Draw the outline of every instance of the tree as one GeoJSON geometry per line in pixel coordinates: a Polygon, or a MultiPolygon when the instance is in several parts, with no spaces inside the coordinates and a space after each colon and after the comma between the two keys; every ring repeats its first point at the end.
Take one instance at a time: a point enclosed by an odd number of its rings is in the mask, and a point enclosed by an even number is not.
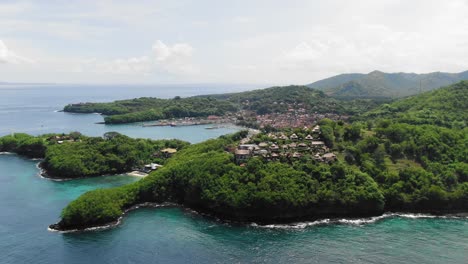
{"type": "Polygon", "coordinates": [[[117,132],[113,131],[109,132],[104,133],[103,138],[107,140],[110,140],[118,136],[121,136],[121,134],[117,132]]]}

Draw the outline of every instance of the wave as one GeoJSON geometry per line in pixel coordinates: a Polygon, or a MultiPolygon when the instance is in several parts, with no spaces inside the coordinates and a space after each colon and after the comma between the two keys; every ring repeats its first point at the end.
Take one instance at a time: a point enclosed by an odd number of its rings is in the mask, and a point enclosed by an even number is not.
{"type": "Polygon", "coordinates": [[[15,153],[9,152],[0,152],[0,155],[12,155],[15,153]]]}
{"type": "Polygon", "coordinates": [[[138,204],[129,208],[125,210],[121,216],[115,221],[111,223],[99,226],[85,228],[83,229],[59,230],[54,229],[50,227],[50,226],[46,229],[51,232],[66,233],[84,232],[93,231],[98,231],[113,228],[121,224],[122,221],[125,216],[130,212],[139,208],[155,208],[168,207],[177,206],[176,204],[172,203],[153,203],[148,202],[144,203],[138,204]]]}
{"type": "Polygon", "coordinates": [[[385,213],[385,214],[378,216],[363,218],[353,218],[331,219],[328,218],[314,221],[300,222],[288,224],[277,224],[261,225],[253,223],[249,226],[261,228],[280,229],[302,229],[313,226],[326,225],[340,224],[349,225],[354,225],[359,226],[367,224],[371,224],[384,219],[398,217],[402,218],[417,219],[431,218],[450,219],[468,219],[468,216],[448,215],[436,215],[416,213],[385,213]]]}
{"type": "Polygon", "coordinates": [[[36,174],[41,178],[47,180],[59,182],[64,181],[73,180],[73,178],[53,178],[43,176],[46,175],[46,170],[40,167],[41,162],[37,162],[39,163],[36,163],[36,168],[40,171],[36,174]]]}
{"type": "Polygon", "coordinates": [[[333,220],[327,219],[323,219],[319,220],[306,222],[302,222],[289,224],[277,224],[261,225],[254,223],[253,222],[250,226],[254,227],[276,229],[303,229],[307,227],[321,225],[325,225],[329,224],[333,220]]]}

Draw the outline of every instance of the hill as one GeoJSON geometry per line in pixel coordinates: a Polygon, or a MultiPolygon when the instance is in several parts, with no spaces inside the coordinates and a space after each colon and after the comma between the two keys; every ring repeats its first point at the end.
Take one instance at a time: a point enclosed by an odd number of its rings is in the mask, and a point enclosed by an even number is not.
{"type": "Polygon", "coordinates": [[[165,99],[144,97],[132,99],[115,101],[110,103],[86,103],[70,104],[64,107],[64,112],[85,113],[100,113],[106,115],[105,119],[105,123],[115,124],[147,121],[171,118],[192,117],[205,117],[211,115],[223,115],[229,112],[235,111],[236,107],[229,102],[207,98],[192,97],[186,98],[176,97],[172,99],[165,99]]]}
{"type": "Polygon", "coordinates": [[[70,104],[64,107],[64,112],[85,113],[100,113],[106,115],[105,122],[110,124],[149,121],[172,118],[195,117],[205,117],[209,115],[216,115],[220,116],[238,112],[242,110],[248,110],[260,115],[268,113],[286,113],[291,107],[301,108],[310,113],[328,113],[352,115],[365,112],[379,105],[380,101],[366,99],[352,100],[342,100],[330,97],[320,91],[304,86],[293,86],[273,87],[269,88],[237,93],[207,95],[184,98],[176,97],[174,99],[142,98],[115,101],[108,103],[86,103],[70,104]]]}
{"type": "Polygon", "coordinates": [[[354,101],[342,100],[330,97],[323,92],[316,89],[312,89],[306,86],[294,85],[288,86],[279,86],[237,93],[213,95],[208,95],[208,97],[224,100],[240,105],[240,109],[253,111],[258,114],[275,113],[283,113],[288,111],[288,107],[292,105],[301,106],[309,112],[326,113],[347,114],[351,115],[364,112],[378,105],[379,102],[368,100],[356,100],[354,101]]]}
{"type": "MultiPolygon", "coordinates": [[[[303,149],[301,154],[288,156],[288,148],[301,152],[295,142],[312,132],[306,128],[286,129],[276,134],[264,132],[251,137],[247,143],[270,145],[269,150],[263,149],[265,155],[247,157],[242,165],[238,162],[236,148],[240,149],[239,141],[247,136],[246,131],[186,147],[169,160],[162,169],[153,172],[146,178],[138,182],[117,188],[91,191],[83,195],[63,209],[61,222],[50,227],[61,230],[98,226],[116,221],[125,211],[143,203],[155,203],[172,202],[219,217],[242,221],[277,222],[333,217],[378,215],[386,211],[426,213],[455,213],[468,211],[468,199],[467,111],[468,82],[463,81],[447,87],[406,98],[384,105],[361,116],[351,124],[324,119],[320,121],[319,139],[323,140],[327,150],[337,155],[330,163],[317,160],[303,149]],[[287,133],[286,138],[282,138],[282,133],[287,133]]],[[[243,100],[243,95],[263,101],[264,90],[225,96],[224,100],[243,100]]],[[[271,100],[276,100],[288,88],[270,90],[271,100]]],[[[313,92],[320,98],[327,98],[322,93],[313,92]]],[[[298,92],[304,88],[293,88],[298,92]]]]}
{"type": "Polygon", "coordinates": [[[424,74],[406,73],[386,73],[379,71],[374,71],[367,74],[345,74],[339,75],[315,82],[306,86],[318,89],[333,97],[366,98],[384,97],[397,98],[412,95],[425,91],[429,91],[439,87],[449,85],[462,80],[468,80],[468,71],[457,73],[450,73],[436,72],[424,74]]]}
{"type": "Polygon", "coordinates": [[[50,134],[35,136],[19,133],[0,137],[0,152],[11,152],[31,158],[35,158],[42,159],[40,166],[43,170],[42,175],[50,178],[61,179],[66,179],[97,176],[108,174],[116,174],[128,172],[137,168],[142,168],[144,164],[155,162],[163,165],[167,157],[159,154],[162,149],[167,148],[181,149],[190,144],[179,140],[163,140],[135,139],[113,132],[108,132],[102,137],[87,137],[78,132],[73,132],[69,134],[50,134]]]}
{"type": "Polygon", "coordinates": [[[366,120],[379,118],[383,118],[405,123],[414,124],[430,124],[447,127],[462,128],[466,127],[468,122],[468,81],[461,81],[461,82],[432,91],[398,100],[389,104],[384,104],[377,108],[362,115],[360,119],[366,120]]]}

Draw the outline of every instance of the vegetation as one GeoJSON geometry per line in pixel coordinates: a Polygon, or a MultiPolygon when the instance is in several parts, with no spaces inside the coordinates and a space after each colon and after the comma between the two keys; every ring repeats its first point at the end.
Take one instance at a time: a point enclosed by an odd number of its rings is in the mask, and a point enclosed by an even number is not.
{"type": "Polygon", "coordinates": [[[240,104],[242,109],[253,111],[258,114],[275,113],[285,113],[291,105],[295,106],[300,105],[310,113],[331,113],[352,115],[365,112],[375,107],[382,102],[378,100],[363,99],[357,100],[340,100],[332,98],[326,95],[321,91],[310,88],[306,86],[298,86],[292,85],[290,86],[274,87],[238,93],[217,95],[211,95],[211,97],[227,100],[231,102],[240,104]]]}
{"type": "Polygon", "coordinates": [[[231,218],[245,220],[260,220],[267,221],[298,218],[309,215],[368,215],[382,212],[384,204],[383,196],[375,183],[370,176],[343,164],[338,164],[331,166],[298,162],[294,164],[288,164],[277,162],[270,163],[254,158],[244,167],[237,166],[233,160],[233,155],[224,151],[225,147],[237,143],[239,133],[187,147],[168,161],[165,167],[153,173],[148,177],[130,185],[113,189],[93,191],[84,195],[63,210],[60,228],[95,225],[105,223],[110,219],[114,220],[126,209],[138,202],[155,202],[172,201],[205,211],[231,218]]]}
{"type": "MultiPolygon", "coordinates": [[[[88,192],[64,208],[61,221],[52,227],[60,229],[94,226],[114,221],[128,208],[142,202],[175,202],[198,210],[233,219],[272,222],[315,217],[376,215],[386,211],[430,212],[435,213],[466,211],[468,206],[468,127],[430,121],[421,124],[419,116],[412,114],[419,103],[429,105],[435,116],[433,120],[440,120],[439,114],[446,118],[452,118],[450,111],[457,114],[458,108],[467,109],[457,98],[466,94],[466,83],[462,82],[438,91],[399,101],[395,105],[412,105],[389,117],[386,113],[369,113],[362,119],[349,124],[323,119],[320,123],[323,138],[328,147],[338,154],[338,161],[330,165],[307,159],[286,162],[268,161],[261,158],[252,158],[243,166],[236,165],[233,155],[226,151],[235,147],[240,139],[246,136],[244,132],[188,146],[167,161],[166,165],[138,182],[122,187],[88,192]],[[452,100],[445,109],[437,105],[445,98],[452,100]]],[[[464,115],[450,119],[450,123],[467,121],[464,115]]]]}
{"type": "Polygon", "coordinates": [[[42,158],[41,167],[45,169],[48,177],[59,178],[70,178],[96,176],[107,174],[114,174],[127,172],[137,167],[141,167],[145,164],[152,162],[164,164],[167,159],[162,155],[158,155],[159,150],[167,147],[181,149],[189,144],[179,140],[163,140],[133,139],[115,132],[106,134],[104,138],[96,137],[87,137],[75,132],[68,135],[55,135],[51,134],[36,137],[24,134],[16,134],[0,138],[0,151],[6,151],[13,152],[33,158],[42,158]]]}
{"type": "Polygon", "coordinates": [[[0,137],[0,152],[11,152],[26,156],[30,158],[42,158],[45,156],[46,148],[46,139],[47,135],[40,137],[36,137],[21,133],[14,133],[16,134],[0,137]]]}
{"type": "Polygon", "coordinates": [[[368,74],[343,74],[335,76],[309,84],[309,87],[318,89],[323,91],[327,94],[339,98],[376,98],[380,97],[395,98],[418,94],[422,91],[429,91],[444,86],[449,85],[462,80],[468,80],[468,71],[457,73],[447,73],[437,72],[425,74],[405,73],[386,73],[378,71],[374,71],[368,74]]]}
{"type": "Polygon", "coordinates": [[[463,128],[467,126],[468,118],[468,81],[463,81],[456,84],[433,91],[410,97],[389,104],[385,104],[361,116],[359,120],[380,119],[388,119],[394,122],[399,122],[417,125],[428,124],[447,127],[459,128],[463,128]]]}
{"type": "Polygon", "coordinates": [[[296,106],[300,105],[310,113],[330,113],[352,115],[365,112],[387,101],[366,99],[352,100],[338,100],[330,97],[321,92],[305,86],[283,86],[238,93],[214,95],[200,96],[185,98],[176,97],[172,99],[144,98],[117,101],[109,103],[88,103],[72,104],[65,106],[64,111],[79,113],[100,113],[106,115],[104,123],[114,124],[187,117],[206,117],[210,115],[224,115],[230,113],[235,113],[241,110],[249,110],[256,114],[277,113],[285,113],[292,104],[296,106]]]}
{"type": "Polygon", "coordinates": [[[65,106],[64,111],[78,113],[100,113],[106,115],[105,122],[111,124],[126,123],[155,120],[172,118],[191,117],[205,117],[209,115],[222,115],[237,110],[232,104],[226,101],[215,100],[211,98],[202,98],[198,97],[184,98],[176,97],[173,99],[146,98],[142,98],[116,101],[111,103],[88,103],[72,104],[65,106]]]}

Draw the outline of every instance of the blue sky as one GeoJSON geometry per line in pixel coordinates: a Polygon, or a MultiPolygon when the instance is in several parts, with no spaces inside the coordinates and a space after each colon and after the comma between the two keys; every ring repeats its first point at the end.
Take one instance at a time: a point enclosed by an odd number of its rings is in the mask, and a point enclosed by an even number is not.
{"type": "Polygon", "coordinates": [[[391,72],[420,72],[443,71],[456,72],[468,70],[468,0],[432,1],[375,0],[283,1],[100,1],[0,1],[0,81],[90,83],[242,83],[265,84],[304,84],[336,74],[351,72],[369,72],[376,69],[391,72]]]}

